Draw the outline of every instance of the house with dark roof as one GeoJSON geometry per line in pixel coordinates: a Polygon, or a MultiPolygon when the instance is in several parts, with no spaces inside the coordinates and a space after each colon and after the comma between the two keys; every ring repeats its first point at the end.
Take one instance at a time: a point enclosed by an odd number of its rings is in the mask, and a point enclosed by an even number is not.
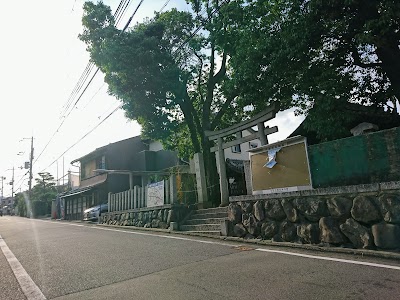
{"type": "Polygon", "coordinates": [[[71,164],[79,163],[80,171],[80,183],[79,188],[69,191],[61,195],[63,206],[64,219],[71,220],[77,220],[82,219],[83,211],[88,208],[101,204],[107,203],[109,193],[117,193],[128,190],[134,186],[145,186],[148,182],[148,178],[144,175],[150,171],[154,171],[166,169],[180,164],[177,154],[173,151],[163,150],[160,143],[142,139],[140,135],[100,147],[85,155],[72,161],[71,164]]]}

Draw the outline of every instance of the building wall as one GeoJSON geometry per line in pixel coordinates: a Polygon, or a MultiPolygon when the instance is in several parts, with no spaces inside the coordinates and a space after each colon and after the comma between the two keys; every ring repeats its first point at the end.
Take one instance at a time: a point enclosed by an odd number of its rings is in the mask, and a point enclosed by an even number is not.
{"type": "Polygon", "coordinates": [[[346,185],[363,184],[393,181],[400,180],[400,127],[376,132],[358,136],[346,138],[315,145],[309,146],[308,151],[312,180],[314,188],[346,185]]]}
{"type": "Polygon", "coordinates": [[[157,141],[151,141],[149,145],[149,150],[152,151],[158,151],[163,150],[163,146],[162,146],[161,142],[157,141]]]}
{"type": "Polygon", "coordinates": [[[84,163],[81,170],[82,170],[82,175],[81,173],[82,180],[89,178],[96,175],[95,174],[93,171],[96,169],[96,160],[94,159],[84,163]]]}
{"type": "Polygon", "coordinates": [[[145,150],[148,150],[148,145],[144,143],[139,136],[124,140],[111,144],[107,146],[106,155],[106,161],[107,169],[120,170],[138,170],[138,153],[145,150]]]}

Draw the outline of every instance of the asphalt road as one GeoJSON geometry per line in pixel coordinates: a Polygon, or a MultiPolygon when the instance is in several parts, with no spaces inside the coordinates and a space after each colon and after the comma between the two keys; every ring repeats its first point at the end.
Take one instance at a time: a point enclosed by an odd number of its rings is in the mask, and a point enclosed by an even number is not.
{"type": "Polygon", "coordinates": [[[245,245],[241,248],[238,243],[168,234],[103,228],[99,226],[56,221],[31,220],[17,217],[3,216],[0,221],[0,299],[164,299],[315,299],[400,299],[400,261],[369,258],[343,254],[330,254],[284,248],[245,245]],[[38,293],[30,292],[35,286],[38,293]]]}

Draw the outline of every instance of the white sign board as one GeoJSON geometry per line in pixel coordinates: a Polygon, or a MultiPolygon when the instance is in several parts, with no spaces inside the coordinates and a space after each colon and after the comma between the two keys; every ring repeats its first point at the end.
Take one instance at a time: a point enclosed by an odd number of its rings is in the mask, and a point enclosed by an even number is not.
{"type": "Polygon", "coordinates": [[[164,181],[160,181],[160,182],[153,183],[148,185],[148,190],[147,188],[148,196],[147,203],[147,207],[161,206],[164,205],[164,181]]]}

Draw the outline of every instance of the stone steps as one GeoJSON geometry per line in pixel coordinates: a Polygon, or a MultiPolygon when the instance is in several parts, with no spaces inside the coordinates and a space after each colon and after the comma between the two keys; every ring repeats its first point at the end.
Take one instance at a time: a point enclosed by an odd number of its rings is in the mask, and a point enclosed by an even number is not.
{"type": "Polygon", "coordinates": [[[185,232],[196,235],[203,236],[207,236],[211,235],[216,236],[220,236],[221,234],[220,230],[216,230],[218,231],[185,231],[185,232]]]}
{"type": "Polygon", "coordinates": [[[191,225],[208,224],[219,224],[223,223],[226,219],[226,217],[224,218],[218,218],[194,219],[187,220],[185,223],[185,225],[191,225]]]}
{"type": "Polygon", "coordinates": [[[199,224],[197,225],[182,225],[180,226],[180,230],[185,231],[216,231],[220,230],[221,226],[220,224],[199,224]]]}
{"type": "Polygon", "coordinates": [[[192,219],[211,219],[226,218],[227,216],[227,212],[224,213],[220,212],[213,212],[209,213],[195,213],[189,218],[192,219]]]}
{"type": "Polygon", "coordinates": [[[221,224],[223,224],[227,217],[227,207],[217,207],[219,208],[200,209],[193,212],[189,219],[185,221],[185,223],[180,225],[180,230],[191,234],[200,235],[221,235],[221,224]]]}

